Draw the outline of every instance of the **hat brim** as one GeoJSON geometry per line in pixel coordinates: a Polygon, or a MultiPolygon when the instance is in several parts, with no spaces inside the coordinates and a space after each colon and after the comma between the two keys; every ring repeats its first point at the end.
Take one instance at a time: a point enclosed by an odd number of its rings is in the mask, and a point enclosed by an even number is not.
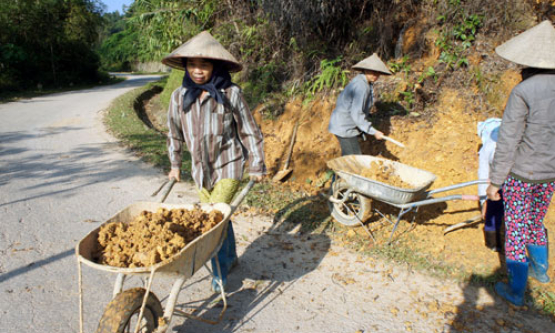
{"type": "Polygon", "coordinates": [[[183,59],[194,58],[199,58],[206,59],[219,62],[223,64],[226,69],[230,72],[238,72],[242,70],[243,66],[240,64],[225,60],[215,58],[198,56],[199,57],[193,57],[173,56],[169,56],[163,59],[162,58],[162,63],[172,68],[180,70],[185,71],[186,69],[183,64],[183,59]]]}
{"type": "Polygon", "coordinates": [[[550,21],[546,20],[514,37],[496,48],[495,51],[499,56],[507,60],[523,66],[544,69],[555,69],[555,29],[550,21]]]}
{"type": "Polygon", "coordinates": [[[353,70],[364,71],[371,71],[379,73],[382,75],[394,75],[390,72],[382,71],[383,70],[372,69],[361,67],[357,67],[353,66],[352,68],[353,70]]]}

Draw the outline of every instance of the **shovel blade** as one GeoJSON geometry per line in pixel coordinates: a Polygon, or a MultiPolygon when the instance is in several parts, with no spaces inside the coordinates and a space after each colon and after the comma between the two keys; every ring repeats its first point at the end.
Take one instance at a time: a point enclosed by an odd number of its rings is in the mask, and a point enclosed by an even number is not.
{"type": "Polygon", "coordinates": [[[286,170],[282,170],[275,174],[273,178],[272,179],[273,182],[279,182],[283,180],[286,177],[292,172],[292,169],[284,169],[286,170]]]}

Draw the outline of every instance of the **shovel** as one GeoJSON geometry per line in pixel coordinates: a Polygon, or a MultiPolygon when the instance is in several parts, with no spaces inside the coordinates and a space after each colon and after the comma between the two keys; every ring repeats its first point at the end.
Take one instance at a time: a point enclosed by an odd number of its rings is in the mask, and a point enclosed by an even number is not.
{"type": "Polygon", "coordinates": [[[452,231],[471,225],[482,221],[482,217],[481,214],[470,219],[460,223],[456,224],[444,229],[443,234],[444,232],[444,235],[452,231]]]}
{"type": "Polygon", "coordinates": [[[289,169],[289,164],[292,156],[293,148],[296,136],[298,125],[299,127],[299,123],[298,121],[294,128],[291,140],[291,144],[290,144],[288,156],[283,169],[277,173],[276,173],[272,179],[273,182],[277,182],[281,181],[292,172],[292,169],[289,169]]]}
{"type": "Polygon", "coordinates": [[[391,142],[396,145],[403,148],[406,148],[405,145],[391,138],[384,135],[383,138],[385,140],[391,142]]]}

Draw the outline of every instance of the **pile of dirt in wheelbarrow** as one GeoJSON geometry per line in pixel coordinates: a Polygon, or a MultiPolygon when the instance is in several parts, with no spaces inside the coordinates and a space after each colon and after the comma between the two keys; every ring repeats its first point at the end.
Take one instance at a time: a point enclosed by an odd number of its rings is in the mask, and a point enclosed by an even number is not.
{"type": "Polygon", "coordinates": [[[210,212],[206,212],[201,209],[167,209],[161,208],[154,213],[147,211],[143,211],[128,224],[120,222],[111,222],[101,227],[98,237],[98,248],[94,257],[98,263],[118,267],[147,267],[167,260],[182,250],[185,246],[196,238],[209,231],[216,225],[223,220],[223,215],[220,211],[214,210],[210,212]]]}
{"type": "Polygon", "coordinates": [[[366,178],[372,179],[392,186],[400,188],[409,189],[413,187],[413,185],[407,183],[400,178],[395,172],[394,168],[391,166],[386,164],[381,161],[374,161],[366,168],[360,171],[360,175],[366,178]]]}

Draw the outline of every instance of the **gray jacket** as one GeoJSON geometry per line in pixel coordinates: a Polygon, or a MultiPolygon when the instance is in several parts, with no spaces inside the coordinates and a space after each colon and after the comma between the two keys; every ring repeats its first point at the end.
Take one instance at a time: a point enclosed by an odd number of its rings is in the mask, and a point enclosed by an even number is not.
{"type": "Polygon", "coordinates": [[[357,136],[364,132],[373,135],[377,132],[366,118],[369,113],[369,111],[374,102],[373,89],[373,85],[368,83],[367,79],[362,73],[354,77],[341,93],[337,99],[336,106],[331,116],[328,128],[329,132],[340,137],[348,138],[357,136]]]}
{"type": "Polygon", "coordinates": [[[537,74],[517,85],[511,93],[505,109],[499,133],[498,140],[490,176],[491,183],[497,186],[501,186],[509,174],[523,181],[535,183],[549,182],[555,180],[555,74],[537,74]]]}

